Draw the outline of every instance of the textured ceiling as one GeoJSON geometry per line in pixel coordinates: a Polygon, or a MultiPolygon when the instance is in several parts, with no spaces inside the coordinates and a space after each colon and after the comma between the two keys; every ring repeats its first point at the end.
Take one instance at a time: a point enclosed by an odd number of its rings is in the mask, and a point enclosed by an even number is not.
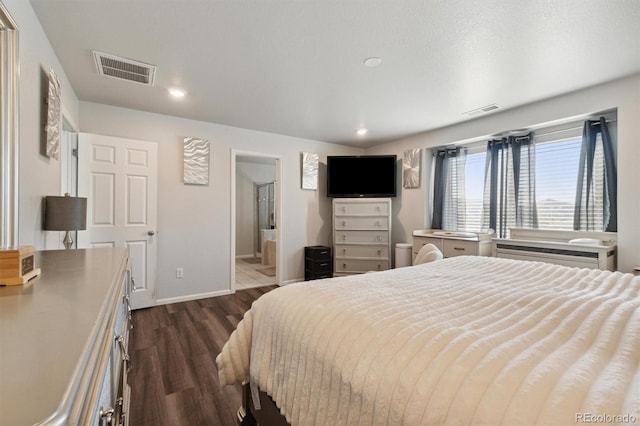
{"type": "Polygon", "coordinates": [[[30,0],[80,100],[89,101],[297,137],[364,147],[470,119],[462,113],[494,103],[506,109],[640,72],[640,0],[558,0],[336,1],[292,0],[199,1],[30,0]],[[98,76],[92,54],[93,49],[158,66],[154,87],[98,76]],[[180,86],[189,94],[178,102],[167,97],[167,87],[180,86]],[[364,67],[363,60],[372,56],[383,58],[379,68],[364,67]],[[360,125],[370,129],[363,138],[354,133],[360,125]]]}

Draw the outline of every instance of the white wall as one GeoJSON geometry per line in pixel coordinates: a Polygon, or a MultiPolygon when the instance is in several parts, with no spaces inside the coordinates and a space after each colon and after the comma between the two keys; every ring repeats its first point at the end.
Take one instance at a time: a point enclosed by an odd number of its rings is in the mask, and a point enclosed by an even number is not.
{"type": "MultiPolygon", "coordinates": [[[[285,266],[282,276],[283,282],[300,280],[304,277],[303,246],[328,243],[331,229],[331,205],[321,182],[317,192],[300,189],[300,153],[304,151],[318,153],[321,161],[326,163],[326,154],[345,155],[363,153],[361,150],[309,140],[266,133],[91,103],[80,102],[81,131],[90,133],[158,142],[158,184],[158,266],[157,299],[169,299],[223,291],[230,287],[231,241],[231,150],[280,155],[282,171],[281,193],[283,199],[282,224],[282,250],[285,266]],[[182,182],[182,141],[184,137],[196,137],[208,139],[211,143],[210,182],[208,186],[185,186],[182,182]],[[179,266],[184,268],[184,279],[175,280],[175,269],[179,266]]],[[[319,179],[322,183],[325,179],[325,168],[321,166],[319,179]]]]}
{"type": "MultiPolygon", "coordinates": [[[[432,147],[487,136],[508,130],[519,129],[571,117],[614,108],[618,110],[618,269],[629,273],[634,266],[640,266],[640,198],[637,193],[640,185],[640,74],[608,83],[499,113],[381,145],[368,150],[368,154],[396,154],[401,158],[405,149],[432,147]]],[[[430,159],[423,158],[423,186],[420,190],[399,188],[399,195],[394,201],[393,242],[411,242],[411,230],[427,228],[430,222],[426,207],[428,200],[424,188],[428,188],[430,173],[430,159]]]]}
{"type": "Polygon", "coordinates": [[[46,120],[46,106],[44,102],[47,93],[49,68],[53,69],[61,83],[62,108],[66,119],[73,125],[77,125],[79,112],[79,102],[29,2],[22,0],[2,0],[5,6],[19,28],[19,112],[20,116],[19,133],[20,162],[19,167],[19,245],[32,245],[39,249],[48,249],[42,225],[42,198],[47,195],[61,195],[60,178],[60,161],[48,158],[40,153],[45,136],[44,127],[46,120]]]}

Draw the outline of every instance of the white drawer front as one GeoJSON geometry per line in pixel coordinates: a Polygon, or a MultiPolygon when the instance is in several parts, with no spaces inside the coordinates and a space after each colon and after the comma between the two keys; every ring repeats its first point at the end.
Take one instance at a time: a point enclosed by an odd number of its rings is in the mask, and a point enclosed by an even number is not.
{"type": "Polygon", "coordinates": [[[388,230],[389,226],[388,221],[386,217],[346,217],[336,217],[334,226],[336,230],[347,229],[377,230],[388,230]]]}
{"type": "Polygon", "coordinates": [[[376,258],[389,259],[389,250],[387,245],[384,246],[380,245],[338,245],[336,253],[336,258],[359,258],[363,257],[368,258],[376,258]]]}
{"type": "Polygon", "coordinates": [[[389,243],[389,232],[385,231],[353,231],[345,230],[343,231],[339,230],[335,232],[335,244],[339,245],[343,244],[356,243],[376,244],[389,243]]]}
{"type": "Polygon", "coordinates": [[[413,250],[416,255],[422,247],[427,244],[432,244],[438,248],[442,253],[443,249],[443,239],[438,238],[422,237],[414,237],[414,245],[413,250]]]}
{"type": "Polygon", "coordinates": [[[335,266],[335,273],[353,273],[386,270],[390,268],[390,263],[388,259],[374,260],[348,259],[337,259],[335,266]]]}
{"type": "Polygon", "coordinates": [[[384,202],[378,202],[373,201],[369,202],[360,202],[356,203],[342,202],[335,202],[335,216],[350,215],[378,215],[387,216],[389,213],[389,204],[384,202]]]}
{"type": "Polygon", "coordinates": [[[467,241],[448,239],[443,239],[443,253],[444,257],[452,257],[464,255],[478,255],[478,243],[473,241],[467,241]]]}

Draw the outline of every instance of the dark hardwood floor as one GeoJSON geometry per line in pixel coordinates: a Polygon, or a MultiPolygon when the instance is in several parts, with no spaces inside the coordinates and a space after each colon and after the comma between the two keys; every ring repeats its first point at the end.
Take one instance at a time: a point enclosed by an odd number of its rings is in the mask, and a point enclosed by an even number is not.
{"type": "Polygon", "coordinates": [[[129,379],[132,390],[130,413],[130,425],[135,426],[153,425],[157,426],[236,425],[236,412],[241,403],[241,385],[220,387],[215,359],[233,330],[253,301],[277,286],[269,286],[237,291],[235,295],[223,296],[161,306],[134,311],[133,316],[134,327],[130,336],[130,354],[132,362],[129,379]]]}

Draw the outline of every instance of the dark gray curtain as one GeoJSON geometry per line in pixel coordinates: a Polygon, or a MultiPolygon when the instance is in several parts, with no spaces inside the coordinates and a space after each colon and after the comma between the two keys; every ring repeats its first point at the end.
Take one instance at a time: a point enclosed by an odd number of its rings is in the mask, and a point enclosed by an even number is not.
{"type": "Polygon", "coordinates": [[[450,159],[454,158],[459,154],[460,150],[459,148],[453,148],[449,149],[440,149],[435,152],[434,183],[433,213],[432,217],[431,228],[436,229],[442,229],[444,221],[444,216],[445,196],[450,164],[450,159]]]}
{"type": "Polygon", "coordinates": [[[600,120],[587,120],[584,124],[576,193],[576,200],[574,210],[574,230],[603,230],[609,232],[617,232],[617,176],[615,155],[612,141],[605,118],[601,116],[600,120]],[[598,192],[596,175],[602,173],[602,198],[603,202],[601,211],[596,211],[596,190],[598,192]],[[596,167],[597,148],[601,149],[601,154],[603,158],[603,167],[596,167]],[[598,140],[602,141],[599,148],[598,140]]]}
{"type": "Polygon", "coordinates": [[[532,132],[523,136],[511,136],[496,140],[492,140],[487,143],[487,150],[485,172],[485,182],[482,223],[484,229],[493,229],[498,237],[503,238],[508,237],[509,227],[537,228],[538,224],[536,200],[535,195],[535,146],[532,132]]]}

